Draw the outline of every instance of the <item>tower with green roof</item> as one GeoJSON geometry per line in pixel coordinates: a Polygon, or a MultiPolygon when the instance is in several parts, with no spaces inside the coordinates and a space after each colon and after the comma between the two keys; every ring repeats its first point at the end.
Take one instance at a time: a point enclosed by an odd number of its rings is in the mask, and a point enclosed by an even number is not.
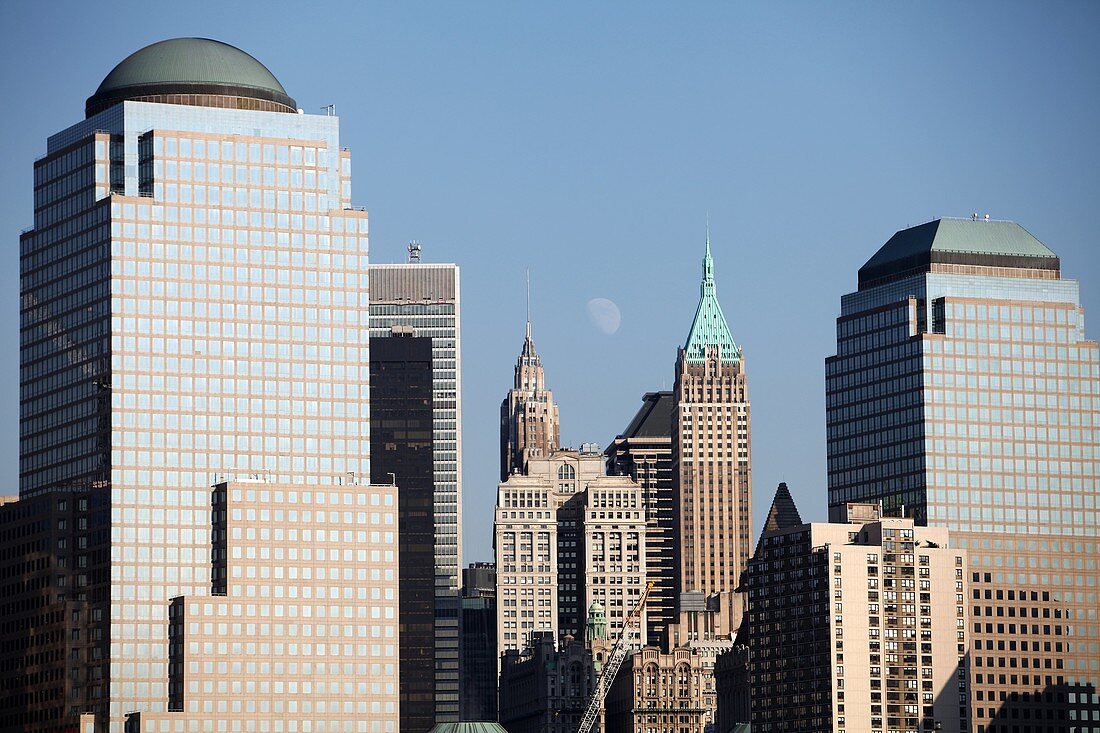
{"type": "Polygon", "coordinates": [[[672,428],[675,548],[678,561],[674,563],[679,611],[718,610],[711,622],[717,635],[729,635],[740,623],[741,605],[733,594],[750,552],[751,499],[750,412],[743,350],[734,338],[717,296],[715,271],[708,228],[703,259],[699,301],[688,335],[676,361],[672,428]]]}

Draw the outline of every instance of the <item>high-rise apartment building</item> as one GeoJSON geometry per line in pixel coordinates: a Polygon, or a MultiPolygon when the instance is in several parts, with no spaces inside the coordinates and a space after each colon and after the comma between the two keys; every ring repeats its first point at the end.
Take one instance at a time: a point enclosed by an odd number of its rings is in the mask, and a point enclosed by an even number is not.
{"type": "Polygon", "coordinates": [[[829,504],[833,516],[850,501],[881,501],[887,514],[911,516],[920,524],[950,528],[954,544],[968,552],[971,658],[972,730],[981,733],[1022,730],[1038,733],[1093,728],[1100,717],[1100,626],[1097,621],[1100,551],[1096,498],[1100,482],[1100,347],[1086,338],[1077,282],[1060,278],[1060,258],[1018,224],[974,218],[970,220],[941,219],[897,232],[859,271],[858,290],[843,296],[837,326],[837,354],[826,361],[829,504]]]}
{"type": "Polygon", "coordinates": [[[646,538],[646,553],[649,578],[654,584],[647,601],[648,639],[656,645],[670,625],[676,623],[675,579],[677,570],[673,540],[675,536],[674,484],[672,454],[672,423],[674,400],[672,391],[645,393],[641,407],[626,428],[604,451],[608,475],[630,476],[638,483],[642,491],[647,521],[646,538]]]}
{"type": "Polygon", "coordinates": [[[681,612],[690,605],[684,594],[724,596],[726,603],[716,628],[729,635],[740,623],[740,603],[730,601],[749,556],[751,515],[750,410],[743,352],[734,340],[716,295],[709,232],[703,261],[699,303],[685,346],[679,350],[675,376],[672,449],[676,521],[677,583],[681,612]]]}
{"type": "Polygon", "coordinates": [[[435,622],[433,424],[432,338],[414,336],[411,327],[393,326],[390,336],[370,337],[371,453],[371,481],[380,484],[384,482],[399,485],[398,498],[399,587],[400,595],[400,664],[401,668],[400,715],[402,733],[427,733],[435,724],[435,622]]]}
{"type": "Polygon", "coordinates": [[[434,530],[435,618],[435,715],[438,722],[458,720],[459,698],[458,659],[460,602],[458,596],[460,556],[462,446],[461,413],[461,322],[459,269],[456,265],[419,262],[419,246],[410,245],[410,255],[415,255],[414,261],[404,264],[378,264],[367,267],[371,295],[369,323],[371,337],[389,337],[395,328],[411,332],[415,337],[431,339],[434,498],[433,513],[434,530]]]}
{"type": "Polygon", "coordinates": [[[117,732],[127,712],[162,713],[169,703],[169,600],[210,594],[211,580],[211,485],[217,478],[256,477],[317,492],[369,473],[367,214],[351,207],[351,158],[340,145],[338,117],[300,114],[278,80],[256,59],[231,46],[204,39],[172,39],[141,49],[116,66],[86,103],[87,118],[48,138],[46,154],[34,164],[34,224],[20,239],[21,309],[20,497],[26,499],[58,492],[89,493],[89,550],[73,558],[90,569],[73,577],[85,587],[93,648],[68,650],[57,672],[76,681],[55,725],[89,709],[117,732]]]}
{"type": "Polygon", "coordinates": [[[966,618],[967,588],[964,551],[951,547],[947,529],[915,526],[912,519],[880,518],[877,505],[851,505],[847,523],[791,524],[785,519],[765,530],[746,572],[747,609],[745,631],[751,670],[751,724],[753,731],[804,731],[808,733],[917,733],[928,730],[958,733],[967,729],[966,618]]]}
{"type": "Polygon", "coordinates": [[[500,440],[501,481],[506,481],[511,473],[524,471],[526,462],[532,458],[544,458],[560,448],[560,439],[558,409],[551,391],[546,387],[545,372],[539,356],[535,350],[531,333],[531,323],[528,317],[524,342],[515,367],[513,387],[501,404],[500,440]]]}

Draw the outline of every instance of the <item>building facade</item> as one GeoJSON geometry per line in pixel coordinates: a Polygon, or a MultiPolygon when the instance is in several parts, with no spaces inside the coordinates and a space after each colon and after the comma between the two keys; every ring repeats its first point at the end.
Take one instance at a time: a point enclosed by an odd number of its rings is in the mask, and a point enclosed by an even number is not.
{"type": "Polygon", "coordinates": [[[225,727],[230,730],[286,732],[306,730],[399,732],[399,580],[397,487],[353,484],[322,487],[250,481],[217,484],[211,492],[211,587],[204,593],[174,597],[169,604],[169,678],[167,711],[141,711],[126,716],[126,733],[181,733],[225,727]]]}
{"type": "Polygon", "coordinates": [[[460,677],[462,681],[460,698],[461,718],[467,721],[497,721],[497,680],[496,633],[496,569],[493,563],[470,563],[463,571],[460,659],[460,677]]]}
{"type": "Polygon", "coordinates": [[[637,482],[642,491],[647,522],[646,534],[648,579],[655,583],[647,601],[648,639],[651,644],[659,643],[670,625],[676,623],[676,555],[673,543],[675,535],[674,484],[672,454],[672,423],[674,400],[672,391],[646,393],[642,399],[642,406],[622,434],[618,435],[605,451],[607,473],[612,476],[629,476],[637,482]]]}
{"type": "Polygon", "coordinates": [[[60,492],[92,492],[106,522],[89,540],[89,563],[103,563],[110,573],[87,577],[95,642],[61,671],[78,682],[61,724],[86,710],[117,732],[128,712],[165,712],[169,696],[169,599],[210,593],[210,485],[223,477],[261,476],[275,483],[321,487],[369,472],[367,214],[351,207],[351,154],[340,146],[338,117],[299,114],[276,78],[254,58],[231,46],[203,39],[171,39],[140,50],[116,66],[87,103],[87,118],[50,137],[45,155],[34,164],[34,223],[20,239],[21,305],[20,499],[60,492]]]}
{"type": "Polygon", "coordinates": [[[548,633],[537,633],[532,644],[525,651],[509,650],[501,659],[499,723],[510,733],[576,733],[598,678],[598,666],[591,647],[569,635],[558,642],[548,633]]]}
{"type": "Polygon", "coordinates": [[[741,349],[735,342],[716,296],[714,273],[708,233],[703,262],[699,304],[685,346],[679,350],[675,373],[672,449],[676,520],[677,586],[681,613],[695,603],[684,598],[684,593],[700,596],[724,595],[723,617],[716,620],[720,633],[731,634],[740,623],[741,607],[732,596],[749,556],[751,536],[751,470],[750,415],[744,357],[741,349]]]}
{"type": "Polygon", "coordinates": [[[701,733],[711,725],[715,708],[714,669],[705,664],[705,657],[685,647],[666,652],[655,646],[646,646],[634,653],[621,669],[608,693],[605,703],[606,733],[646,733],[659,731],[701,733]]]}
{"type": "Polygon", "coordinates": [[[560,449],[560,432],[558,410],[551,391],[546,387],[545,372],[533,343],[530,318],[528,318],[524,343],[515,367],[513,387],[501,404],[500,437],[501,481],[506,481],[510,474],[524,471],[528,459],[545,457],[560,449]]]}
{"type": "Polygon", "coordinates": [[[746,642],[750,659],[752,730],[851,733],[943,731],[968,731],[967,648],[965,551],[950,546],[947,529],[916,526],[912,519],[880,518],[877,505],[852,505],[848,523],[787,525],[764,532],[746,572],[748,604],[746,642]]]}
{"type": "Polygon", "coordinates": [[[461,381],[461,318],[460,273],[456,264],[419,263],[419,249],[415,249],[417,261],[406,264],[378,264],[367,267],[370,286],[369,328],[371,337],[389,337],[395,329],[412,329],[413,336],[431,339],[433,392],[432,397],[433,422],[434,486],[433,520],[435,528],[435,689],[436,721],[458,721],[459,695],[458,664],[459,588],[462,460],[461,381]]]}
{"type": "Polygon", "coordinates": [[[550,633],[552,640],[565,635],[579,636],[583,628],[582,604],[585,592],[583,549],[584,535],[585,487],[603,474],[601,454],[572,451],[558,451],[545,458],[528,458],[525,473],[512,474],[499,486],[494,522],[494,549],[497,572],[497,658],[508,649],[521,651],[531,644],[536,634],[550,633]]]}
{"type": "Polygon", "coordinates": [[[1096,617],[1100,554],[1096,508],[1100,462],[1100,348],[1086,338],[1077,282],[1061,278],[1059,257],[1015,222],[941,219],[897,232],[859,271],[858,290],[843,297],[837,325],[837,354],[825,360],[830,512],[850,501],[882,501],[887,514],[912,516],[920,524],[950,528],[954,543],[968,551],[971,617],[972,729],[979,733],[1009,731],[1022,726],[1036,733],[1085,729],[1100,716],[1100,639],[1096,617]]]}
{"type": "Polygon", "coordinates": [[[414,336],[411,327],[393,326],[390,335],[370,337],[371,441],[371,481],[377,484],[386,483],[398,485],[398,520],[400,613],[400,665],[403,682],[400,689],[401,733],[427,733],[435,724],[435,556],[432,338],[414,336]]]}

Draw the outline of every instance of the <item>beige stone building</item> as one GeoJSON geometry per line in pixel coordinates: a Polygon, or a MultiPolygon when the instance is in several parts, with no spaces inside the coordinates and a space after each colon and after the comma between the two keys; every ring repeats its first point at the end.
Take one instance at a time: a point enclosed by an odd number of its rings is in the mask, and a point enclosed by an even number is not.
{"type": "Polygon", "coordinates": [[[553,399],[553,393],[546,387],[545,374],[540,357],[535,350],[531,333],[531,322],[528,316],[524,343],[515,367],[513,387],[501,404],[500,443],[501,481],[505,481],[512,473],[524,471],[528,459],[545,458],[560,448],[560,433],[558,407],[553,399]]]}
{"type": "Polygon", "coordinates": [[[679,611],[696,610],[711,596],[723,595],[721,615],[713,620],[718,633],[730,635],[740,622],[741,607],[730,594],[736,589],[749,555],[751,516],[750,410],[743,353],[733,338],[717,298],[708,233],[699,305],[685,346],[679,350],[675,376],[672,443],[675,490],[674,502],[679,602],[679,611]]]}
{"type": "Polygon", "coordinates": [[[581,527],[584,486],[602,474],[602,461],[598,454],[584,454],[574,451],[559,451],[550,456],[529,461],[527,474],[513,474],[499,486],[494,521],[494,551],[497,570],[497,657],[508,649],[523,650],[530,642],[534,633],[550,632],[556,640],[560,634],[569,633],[577,636],[580,629],[577,608],[583,593],[580,559],[582,542],[581,527]],[[567,628],[562,629],[562,616],[567,628]]]}
{"type": "Polygon", "coordinates": [[[637,652],[624,664],[608,694],[605,705],[606,733],[702,733],[712,723],[716,704],[715,699],[713,656],[700,653],[688,647],[679,647],[667,653],[657,646],[646,646],[637,652]]]}
{"type": "Polygon", "coordinates": [[[966,551],[953,547],[947,529],[918,527],[911,518],[880,518],[878,505],[851,504],[848,523],[786,524],[764,532],[746,572],[747,609],[746,640],[750,658],[752,723],[753,731],[797,731],[840,733],[913,733],[936,730],[952,733],[968,730],[966,551]]]}
{"type": "Polygon", "coordinates": [[[270,731],[354,731],[358,733],[397,733],[399,716],[397,487],[388,485],[305,486],[241,480],[215,486],[212,492],[212,593],[175,597],[168,606],[169,670],[168,712],[136,712],[127,718],[127,733],[188,733],[211,730],[270,731]]]}

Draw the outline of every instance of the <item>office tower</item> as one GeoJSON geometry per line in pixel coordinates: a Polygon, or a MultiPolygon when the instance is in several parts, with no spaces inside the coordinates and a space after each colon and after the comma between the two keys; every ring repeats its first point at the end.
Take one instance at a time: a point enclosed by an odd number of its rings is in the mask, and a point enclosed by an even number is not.
{"type": "Polygon", "coordinates": [[[731,634],[741,620],[740,602],[733,602],[730,595],[737,587],[749,553],[751,513],[750,416],[744,358],[741,348],[735,343],[716,296],[709,232],[703,261],[700,300],[685,346],[678,352],[675,377],[672,444],[675,487],[676,535],[674,546],[677,550],[679,611],[698,605],[699,599],[686,599],[683,594],[706,597],[720,594],[726,601],[721,618],[716,620],[719,633],[731,634]]]}
{"type": "Polygon", "coordinates": [[[506,481],[509,475],[515,472],[523,472],[527,461],[532,458],[544,458],[560,448],[558,407],[554,401],[552,392],[546,388],[544,368],[534,346],[531,333],[531,321],[528,313],[525,339],[515,367],[513,387],[501,404],[500,445],[501,481],[506,481]]]}
{"type": "Polygon", "coordinates": [[[205,39],[172,39],[141,49],[116,66],[86,103],[87,118],[48,138],[46,154],[34,164],[35,208],[33,227],[20,237],[21,309],[20,497],[26,499],[58,492],[89,492],[89,522],[103,520],[90,535],[86,562],[104,571],[88,574],[87,598],[96,636],[90,654],[68,652],[62,673],[77,678],[78,689],[56,726],[89,709],[119,732],[126,712],[164,712],[168,702],[168,599],[210,593],[210,487],[215,478],[261,476],[280,484],[328,488],[350,473],[366,476],[369,470],[367,299],[367,214],[350,207],[350,153],[340,147],[338,117],[298,114],[293,101],[262,63],[234,47],[205,39]]]}
{"type": "Polygon", "coordinates": [[[397,486],[359,485],[350,479],[342,485],[316,486],[249,481],[217,484],[211,493],[211,589],[175,597],[169,602],[169,677],[167,711],[139,711],[127,716],[126,733],[158,733],[162,731],[239,730],[246,731],[367,730],[398,733],[399,631],[397,508],[397,486]]]}
{"type": "Polygon", "coordinates": [[[968,550],[971,615],[972,730],[982,733],[1028,728],[1034,733],[1068,729],[1100,716],[1100,657],[1096,615],[1100,556],[1095,499],[1100,468],[1100,348],[1085,336],[1077,282],[1061,278],[1059,257],[1015,222],[978,220],[941,219],[897,232],[860,270],[857,291],[843,296],[837,326],[837,355],[826,359],[827,426],[830,512],[850,501],[882,501],[887,514],[906,514],[922,524],[949,528],[957,545],[968,550]]]}
{"type": "Polygon", "coordinates": [[[398,523],[400,612],[400,662],[402,682],[400,696],[400,728],[403,733],[426,733],[435,725],[435,638],[433,420],[432,338],[413,336],[411,327],[394,326],[389,337],[370,337],[371,451],[371,482],[398,485],[398,523]]]}
{"type": "Polygon", "coordinates": [[[912,519],[880,518],[878,505],[850,504],[847,523],[778,524],[764,531],[745,574],[748,599],[746,642],[751,660],[752,730],[845,733],[945,731],[967,731],[965,551],[950,547],[947,529],[916,526],[912,519]]]}
{"type": "Polygon", "coordinates": [[[602,460],[599,452],[558,451],[546,457],[529,459],[526,465],[527,473],[512,474],[499,485],[494,521],[494,549],[497,574],[497,658],[508,649],[522,650],[533,641],[535,632],[549,632],[553,640],[565,635],[580,636],[582,616],[580,606],[585,595],[582,557],[585,487],[602,474],[602,460]]]}
{"type": "Polygon", "coordinates": [[[473,563],[463,569],[462,610],[460,629],[460,677],[462,681],[460,697],[461,719],[469,721],[492,721],[497,719],[496,596],[496,567],[491,563],[473,563]]]}
{"type": "Polygon", "coordinates": [[[675,527],[672,451],[672,420],[674,401],[672,391],[648,392],[642,397],[642,406],[623,432],[604,451],[608,475],[631,476],[642,489],[647,520],[646,538],[649,579],[655,583],[647,601],[648,637],[652,644],[661,639],[668,626],[676,622],[675,578],[677,570],[673,542],[675,527]]]}
{"type": "MultiPolygon", "coordinates": [[[[583,509],[583,527],[581,551],[583,562],[583,599],[578,612],[589,613],[598,604],[604,614],[607,637],[614,641],[622,632],[626,618],[639,602],[649,574],[647,547],[647,523],[642,491],[637,483],[628,476],[597,476],[588,482],[584,490],[583,509]]],[[[640,623],[640,643],[646,645],[647,609],[642,608],[640,623]]]]}
{"type": "Polygon", "coordinates": [[[461,320],[459,268],[453,264],[421,263],[419,244],[410,246],[410,262],[406,264],[381,264],[368,266],[370,285],[370,336],[389,337],[394,327],[411,328],[414,336],[431,339],[432,349],[434,474],[435,574],[435,688],[436,718],[438,722],[458,720],[459,694],[458,667],[459,584],[462,456],[461,447],[461,320]]]}

